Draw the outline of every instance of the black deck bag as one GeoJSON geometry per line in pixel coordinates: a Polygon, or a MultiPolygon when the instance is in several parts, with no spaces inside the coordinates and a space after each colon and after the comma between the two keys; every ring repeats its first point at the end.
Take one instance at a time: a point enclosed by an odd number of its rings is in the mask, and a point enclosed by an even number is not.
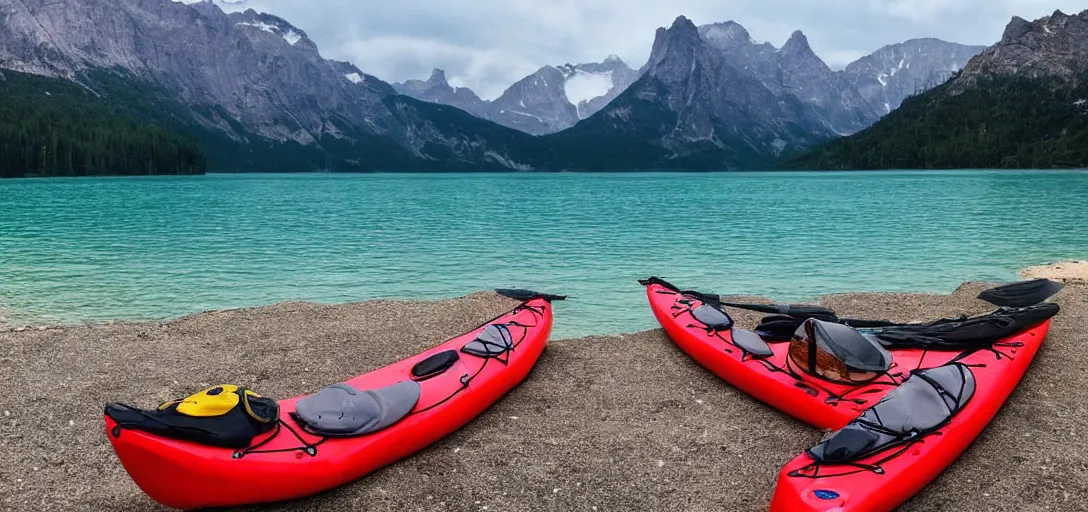
{"type": "Polygon", "coordinates": [[[917,440],[942,428],[965,407],[975,392],[975,378],[969,367],[959,363],[914,372],[908,380],[843,428],[830,434],[819,443],[806,451],[816,462],[824,464],[847,464],[865,459],[879,452],[917,440]]]}
{"type": "Polygon", "coordinates": [[[220,385],[202,391],[185,398],[164,403],[155,409],[145,410],[121,403],[106,404],[105,414],[117,423],[111,434],[119,438],[122,429],[138,430],[169,438],[189,441],[212,446],[237,449],[248,447],[256,436],[274,429],[277,423],[279,412],[278,403],[274,400],[263,397],[245,388],[234,385],[220,385]]]}

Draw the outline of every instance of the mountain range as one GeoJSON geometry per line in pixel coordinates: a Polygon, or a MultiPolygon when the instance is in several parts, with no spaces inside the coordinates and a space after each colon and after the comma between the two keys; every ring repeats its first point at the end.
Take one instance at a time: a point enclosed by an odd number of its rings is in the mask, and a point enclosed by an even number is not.
{"type": "Polygon", "coordinates": [[[443,70],[435,68],[427,81],[415,80],[391,84],[397,92],[420,100],[454,106],[479,117],[535,135],[554,133],[570,127],[600,110],[638,78],[639,74],[616,56],[611,55],[601,63],[567,64],[559,66],[545,66],[512,85],[493,101],[481,100],[471,89],[450,86],[443,70]]]}
{"type": "MultiPolygon", "coordinates": [[[[648,63],[640,70],[641,77],[597,114],[552,137],[578,158],[567,165],[584,169],[735,169],[764,167],[785,155],[801,152],[824,141],[864,129],[883,116],[883,96],[863,95],[854,84],[869,78],[862,74],[832,70],[813,52],[804,33],[797,31],[780,47],[756,42],[740,24],[729,22],[698,26],[682,15],[668,28],[658,29],[648,63]]],[[[915,71],[884,78],[892,92],[916,85],[916,76],[940,73],[928,59],[912,59],[902,65],[915,71]]],[[[942,54],[969,48],[942,42],[942,54]]],[[[880,77],[882,71],[874,69],[873,77],[880,77]]]]}
{"type": "Polygon", "coordinates": [[[682,15],[668,28],[658,28],[649,60],[636,71],[614,55],[601,62],[545,66],[510,87],[494,101],[484,101],[469,89],[451,86],[439,68],[428,79],[389,84],[347,62],[324,59],[305,31],[278,17],[249,10],[227,14],[211,1],[185,4],[167,0],[0,0],[0,68],[78,84],[119,115],[166,128],[198,141],[205,150],[209,167],[216,170],[335,170],[339,171],[728,169],[762,167],[830,140],[862,131],[898,107],[906,97],[942,82],[982,49],[925,38],[886,47],[839,70],[832,70],[813,52],[804,34],[796,31],[781,47],[755,42],[740,24],[728,22],[697,26],[682,15]]]}
{"type": "Polygon", "coordinates": [[[1084,168],[1088,164],[1088,10],[1071,16],[1059,11],[1032,22],[1015,16],[1007,26],[999,42],[980,53],[949,81],[911,98],[873,126],[857,134],[834,141],[786,164],[790,167],[817,169],[970,168],[1084,168]]]}
{"type": "Polygon", "coordinates": [[[210,1],[187,5],[169,0],[0,0],[0,68],[76,81],[104,96],[119,96],[125,90],[107,89],[100,76],[108,72],[128,82],[149,85],[183,107],[170,121],[198,138],[209,149],[210,168],[224,170],[276,170],[323,169],[348,170],[523,169],[513,152],[525,135],[478,119],[458,109],[427,103],[396,94],[389,84],[360,71],[351,64],[324,59],[304,31],[275,16],[251,11],[227,14],[210,1]]]}
{"type": "MultiPolygon", "coordinates": [[[[688,38],[690,44],[706,46],[699,51],[715,54],[747,78],[754,78],[775,96],[791,96],[818,111],[832,134],[848,134],[868,126],[898,106],[906,97],[939,85],[986,47],[961,45],[934,39],[916,39],[885,47],[850,64],[842,71],[832,71],[812,50],[804,34],[797,30],[781,48],[754,41],[744,27],[733,21],[697,26],[698,38],[688,38]]],[[[546,66],[514,84],[493,102],[482,100],[471,89],[450,86],[442,69],[435,69],[428,81],[414,80],[392,84],[397,92],[425,101],[454,106],[482,118],[535,135],[559,132],[600,111],[661,60],[652,57],[641,70],[633,70],[617,56],[611,55],[602,62],[572,65],[546,66]]]]}

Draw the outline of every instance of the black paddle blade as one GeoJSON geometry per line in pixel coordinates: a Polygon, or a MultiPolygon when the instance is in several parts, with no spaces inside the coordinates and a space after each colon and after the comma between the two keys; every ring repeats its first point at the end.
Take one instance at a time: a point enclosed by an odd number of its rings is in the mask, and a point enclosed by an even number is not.
{"type": "Polygon", "coordinates": [[[1060,283],[1046,279],[1036,279],[1027,281],[1016,282],[991,288],[980,293],[977,298],[1000,307],[1012,307],[1016,308],[1030,306],[1041,303],[1059,292],[1065,286],[1060,283]]]}
{"type": "Polygon", "coordinates": [[[496,289],[495,292],[506,297],[522,301],[528,301],[533,299],[540,298],[549,302],[565,300],[567,297],[563,295],[556,295],[543,293],[522,289],[496,289]]]}

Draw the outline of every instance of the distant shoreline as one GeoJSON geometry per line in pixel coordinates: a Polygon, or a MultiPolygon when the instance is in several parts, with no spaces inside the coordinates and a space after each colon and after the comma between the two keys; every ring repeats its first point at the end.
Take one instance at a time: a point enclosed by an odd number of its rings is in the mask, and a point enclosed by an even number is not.
{"type": "Polygon", "coordinates": [[[36,176],[0,177],[0,182],[8,180],[40,180],[60,178],[139,178],[194,177],[216,175],[377,175],[383,174],[402,175],[498,175],[521,174],[727,174],[750,173],[772,174],[791,173],[901,173],[980,172],[1088,172],[1088,168],[1018,169],[986,168],[951,168],[949,169],[828,169],[824,170],[802,169],[764,169],[718,170],[652,169],[622,170],[542,170],[526,171],[508,170],[486,171],[404,171],[392,170],[370,171],[268,171],[260,170],[239,172],[210,170],[203,173],[162,174],[146,175],[122,174],[101,174],[81,176],[36,176]]]}
{"type": "MultiPolygon", "coordinates": [[[[26,323],[12,322],[12,317],[0,315],[0,332],[17,332],[54,330],[101,326],[108,326],[168,324],[204,315],[214,315],[259,310],[270,308],[286,308],[298,305],[309,307],[333,307],[346,306],[376,302],[394,303],[401,302],[421,302],[457,300],[466,296],[449,298],[414,299],[380,298],[338,303],[328,303],[312,301],[288,300],[266,304],[202,310],[163,318],[118,318],[66,323],[26,323]]],[[[1088,260],[1063,260],[1029,267],[1016,272],[1024,279],[1044,278],[1069,283],[1088,283],[1088,260]]],[[[837,297],[857,295],[942,295],[946,293],[955,293],[964,287],[987,281],[971,280],[963,283],[952,292],[927,291],[923,290],[909,291],[843,291],[826,293],[823,297],[837,297]]],[[[620,336],[633,333],[609,333],[620,336]]],[[[769,300],[774,300],[773,296],[765,298],[769,300]]]]}

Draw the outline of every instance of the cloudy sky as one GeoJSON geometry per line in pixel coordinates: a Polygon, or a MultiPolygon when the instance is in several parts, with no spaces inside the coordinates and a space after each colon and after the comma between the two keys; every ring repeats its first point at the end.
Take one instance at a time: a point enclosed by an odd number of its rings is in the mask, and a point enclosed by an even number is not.
{"type": "Polygon", "coordinates": [[[668,26],[677,15],[684,14],[698,25],[733,19],[747,28],[755,39],[779,46],[798,28],[806,34],[815,52],[836,69],[882,46],[916,37],[935,37],[967,44],[993,44],[1013,14],[1032,20],[1059,9],[1072,14],[1088,7],[1083,1],[1055,0],[673,0],[669,2],[642,0],[220,0],[229,11],[250,8],[280,16],[306,31],[325,57],[351,61],[367,72],[389,81],[427,77],[433,67],[444,68],[452,84],[471,87],[486,100],[498,96],[507,86],[544,65],[598,61],[616,53],[635,69],[647,61],[656,27],[668,26]]]}

